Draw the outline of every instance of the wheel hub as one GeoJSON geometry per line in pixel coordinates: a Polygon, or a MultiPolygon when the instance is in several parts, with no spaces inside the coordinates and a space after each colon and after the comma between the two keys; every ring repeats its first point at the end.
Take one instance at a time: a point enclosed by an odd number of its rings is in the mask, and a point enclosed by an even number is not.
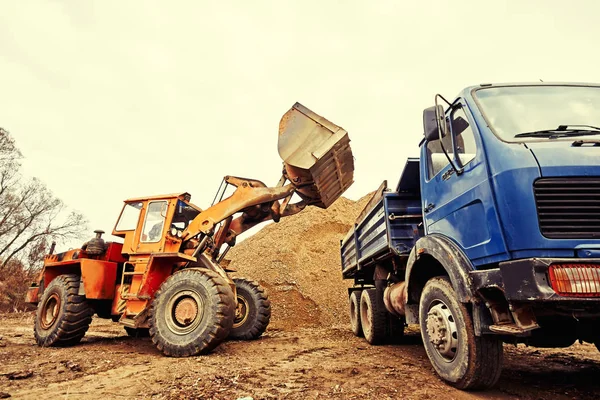
{"type": "Polygon", "coordinates": [[[197,317],[198,313],[198,306],[196,302],[191,298],[184,298],[176,305],[175,312],[175,318],[176,322],[183,326],[187,326],[197,317]]]}
{"type": "Polygon", "coordinates": [[[458,342],[457,329],[455,319],[449,309],[445,304],[441,302],[431,307],[427,315],[427,319],[426,323],[427,329],[427,334],[429,341],[443,359],[449,362],[455,358],[458,346],[458,342]]]}
{"type": "Polygon", "coordinates": [[[241,296],[237,296],[237,305],[235,313],[235,317],[234,321],[233,328],[236,328],[240,326],[247,320],[248,316],[249,305],[247,300],[241,296]]]}
{"type": "Polygon", "coordinates": [[[54,292],[46,301],[43,306],[41,314],[40,324],[43,329],[48,329],[54,324],[57,319],[59,312],[61,304],[60,297],[54,292]]]}
{"type": "Polygon", "coordinates": [[[186,335],[194,331],[200,324],[204,316],[204,306],[205,302],[202,296],[196,290],[182,290],[171,297],[167,304],[166,325],[170,331],[178,335],[186,335]]]}

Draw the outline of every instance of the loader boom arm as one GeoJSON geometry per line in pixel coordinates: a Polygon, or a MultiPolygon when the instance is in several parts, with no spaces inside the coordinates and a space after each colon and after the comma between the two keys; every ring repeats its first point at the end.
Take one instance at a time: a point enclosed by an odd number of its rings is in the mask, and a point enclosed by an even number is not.
{"type": "Polygon", "coordinates": [[[272,203],[272,207],[277,210],[271,210],[271,215],[279,215],[279,204],[278,200],[291,196],[296,190],[295,186],[291,183],[287,185],[270,188],[260,181],[230,176],[226,176],[224,179],[226,183],[236,186],[236,190],[232,195],[198,214],[194,220],[190,223],[183,233],[183,240],[191,238],[201,233],[207,234],[211,232],[216,225],[234,214],[250,207],[267,203],[272,203]]]}
{"type": "Polygon", "coordinates": [[[211,235],[214,231],[216,225],[223,222],[213,240],[213,257],[217,256],[222,243],[234,244],[236,236],[258,224],[272,219],[277,223],[281,217],[293,215],[301,211],[308,205],[324,208],[329,207],[353,182],[354,165],[348,135],[345,130],[308,109],[297,102],[280,120],[278,136],[278,151],[283,161],[283,174],[276,187],[268,187],[261,181],[231,176],[225,176],[224,183],[237,187],[233,194],[201,212],[194,218],[182,233],[182,240],[188,241],[200,234],[211,235]],[[302,199],[298,203],[290,204],[290,200],[295,193],[302,199]],[[242,212],[241,216],[233,219],[234,214],[242,212]]]}

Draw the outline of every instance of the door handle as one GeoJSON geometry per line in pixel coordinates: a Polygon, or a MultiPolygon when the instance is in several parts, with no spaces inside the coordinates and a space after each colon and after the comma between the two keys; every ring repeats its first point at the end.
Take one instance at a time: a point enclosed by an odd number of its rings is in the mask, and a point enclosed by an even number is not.
{"type": "Polygon", "coordinates": [[[435,208],[435,204],[431,203],[430,203],[425,207],[424,212],[427,213],[431,211],[431,210],[435,208]]]}

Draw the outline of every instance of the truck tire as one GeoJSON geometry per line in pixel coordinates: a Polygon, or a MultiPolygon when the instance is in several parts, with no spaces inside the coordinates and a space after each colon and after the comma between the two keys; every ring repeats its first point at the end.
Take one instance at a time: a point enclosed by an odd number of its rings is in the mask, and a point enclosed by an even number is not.
{"type": "Polygon", "coordinates": [[[207,353],[220,344],[228,335],[233,323],[235,307],[235,300],[232,290],[224,278],[212,271],[205,269],[189,269],[177,272],[164,281],[156,293],[149,312],[149,332],[155,346],[165,355],[175,357],[184,357],[207,353]]]}
{"type": "Polygon", "coordinates": [[[355,290],[350,294],[349,299],[349,303],[350,319],[351,329],[355,336],[362,337],[363,335],[360,316],[360,306],[361,290],[355,290]]]}
{"type": "Polygon", "coordinates": [[[475,337],[472,319],[465,305],[459,302],[450,281],[445,277],[435,277],[427,282],[421,295],[419,307],[419,316],[421,333],[426,352],[430,361],[438,375],[452,386],[461,389],[482,389],[491,387],[498,381],[501,372],[503,353],[502,342],[494,336],[475,337]]]}
{"type": "Polygon", "coordinates": [[[69,346],[79,343],[89,328],[94,312],[83,295],[78,295],[80,283],[80,276],[73,274],[65,274],[57,277],[46,287],[37,308],[34,329],[35,340],[39,346],[69,346]]]}
{"type": "Polygon", "coordinates": [[[382,305],[383,301],[378,301],[376,294],[376,289],[366,289],[362,291],[360,305],[360,320],[361,326],[365,339],[372,345],[382,344],[386,338],[387,312],[384,306],[382,305]]]}
{"type": "Polygon", "coordinates": [[[128,336],[133,337],[141,337],[139,338],[145,337],[149,337],[149,328],[133,328],[126,326],[124,328],[128,336]]]}
{"type": "Polygon", "coordinates": [[[265,331],[270,321],[271,313],[271,308],[269,299],[265,291],[257,282],[243,278],[235,278],[234,281],[236,285],[237,297],[237,305],[233,325],[228,338],[240,340],[254,340],[261,336],[265,331]]]}

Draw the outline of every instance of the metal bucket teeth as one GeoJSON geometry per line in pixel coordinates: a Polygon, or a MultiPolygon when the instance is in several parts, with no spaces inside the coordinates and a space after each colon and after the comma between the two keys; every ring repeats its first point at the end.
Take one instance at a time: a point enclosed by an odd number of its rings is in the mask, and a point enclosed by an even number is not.
{"type": "Polygon", "coordinates": [[[339,198],[342,194],[353,182],[354,163],[348,134],[345,130],[313,112],[297,102],[281,119],[279,129],[278,151],[283,161],[288,178],[296,188],[298,195],[310,205],[326,208],[339,198]]]}

